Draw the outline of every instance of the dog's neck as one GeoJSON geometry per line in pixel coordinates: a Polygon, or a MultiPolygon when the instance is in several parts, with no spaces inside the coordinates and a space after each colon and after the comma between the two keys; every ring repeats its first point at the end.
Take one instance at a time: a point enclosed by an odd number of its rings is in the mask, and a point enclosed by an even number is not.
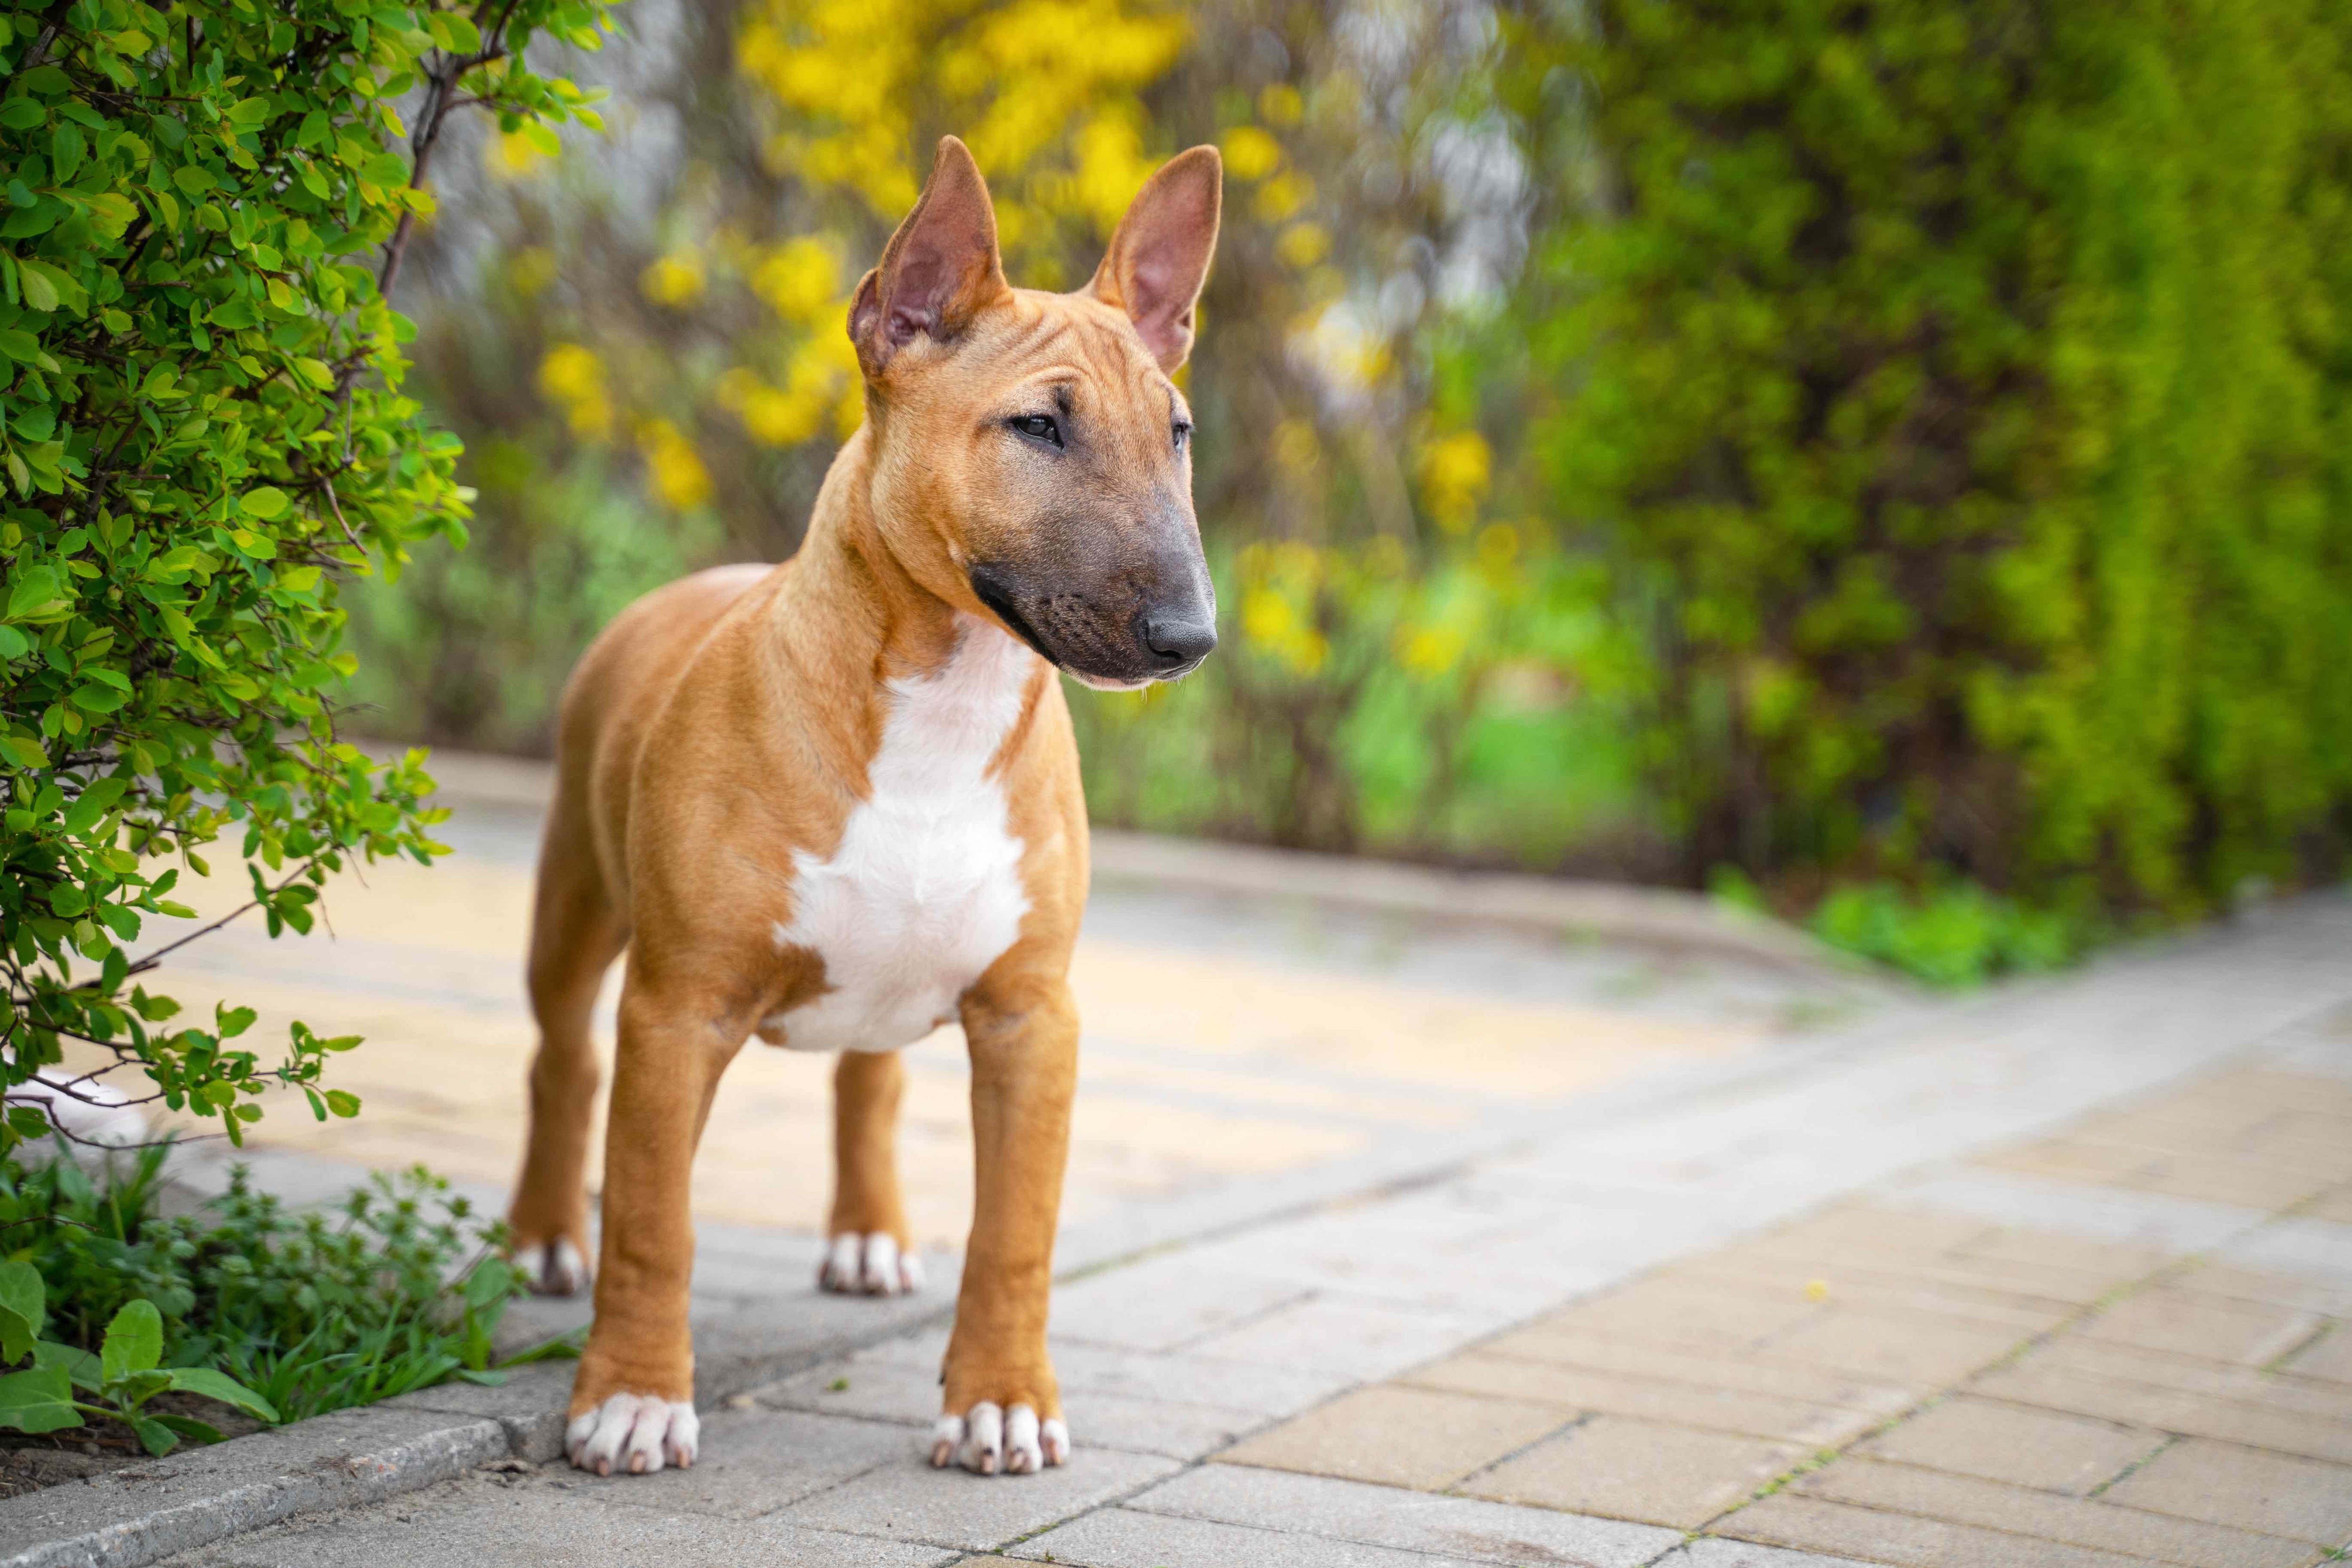
{"type": "Polygon", "coordinates": [[[870,750],[887,719],[887,695],[895,684],[939,676],[958,660],[959,653],[978,653],[972,639],[987,639],[991,651],[1007,653],[987,662],[1028,688],[1021,705],[1024,712],[1050,668],[1026,646],[925,588],[890,540],[894,537],[919,540],[940,538],[923,518],[893,517],[886,529],[881,507],[887,503],[875,482],[875,436],[871,423],[856,434],[835,456],[812,513],[810,525],[782,591],[769,608],[772,643],[793,679],[824,679],[830,690],[873,693],[868,705],[844,704],[834,711],[846,728],[859,731],[870,750]],[[993,650],[996,641],[1013,644],[1010,650],[993,650]]]}

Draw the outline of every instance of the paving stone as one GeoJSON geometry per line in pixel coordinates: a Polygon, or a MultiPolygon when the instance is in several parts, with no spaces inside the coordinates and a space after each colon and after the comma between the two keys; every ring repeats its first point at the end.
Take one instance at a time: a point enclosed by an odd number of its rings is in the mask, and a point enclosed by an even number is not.
{"type": "Polygon", "coordinates": [[[1843,1203],[1761,1239],[1768,1246],[1805,1240],[1844,1250],[1860,1259],[1903,1255],[1927,1256],[1962,1249],[1981,1241],[1994,1228],[1982,1219],[1919,1208],[1910,1204],[1865,1201],[1843,1203]]]}
{"type": "Polygon", "coordinates": [[[2352,1226],[2352,1184],[2336,1187],[2304,1209],[2299,1217],[2320,1221],[2352,1226]]]}
{"type": "Polygon", "coordinates": [[[1919,1568],[2144,1568],[2147,1559],[1969,1526],[1852,1506],[1785,1492],[1760,1500],[1715,1525],[1717,1531],[1738,1538],[1919,1568]]]}
{"type": "Polygon", "coordinates": [[[836,1488],[795,1503],[772,1518],[799,1525],[979,1550],[992,1549],[1065,1520],[1173,1472],[1180,1466],[1163,1458],[1080,1447],[1066,1464],[1032,1475],[981,1477],[952,1468],[936,1470],[911,1453],[902,1464],[880,1467],[836,1488]]]}
{"type": "Polygon", "coordinates": [[[2328,1185],[2329,1174],[2307,1169],[2298,1170],[2259,1161],[2212,1155],[2167,1155],[2126,1184],[2135,1189],[2271,1211],[2286,1208],[2317,1194],[2328,1185]]]}
{"type": "MultiPolygon", "coordinates": [[[[1064,1413],[1076,1445],[1197,1458],[1264,1424],[1268,1417],[1257,1414],[1066,1386],[1063,1396],[1064,1413]]],[[[940,1391],[936,1372],[883,1362],[833,1363],[760,1390],[754,1396],[765,1406],[866,1418],[927,1429],[940,1411],[940,1391]]]]}
{"type": "Polygon", "coordinates": [[[2022,1228],[2024,1234],[1972,1244],[1964,1250],[1990,1257],[2065,1263],[2068,1236],[2106,1242],[2116,1251],[2075,1254],[2084,1260],[2068,1266],[2113,1265],[2137,1255],[2140,1266],[2117,1269],[2127,1275],[2143,1274],[2165,1258],[2205,1251],[2263,1223],[2268,1211],[2027,1176],[1970,1166],[1948,1176],[1931,1178],[1904,1191],[1906,1200],[1969,1214],[2022,1228]]]}
{"type": "Polygon", "coordinates": [[[689,1470],[668,1469],[650,1476],[598,1477],[567,1472],[566,1483],[579,1494],[608,1504],[748,1519],[770,1513],[804,1497],[885,1464],[902,1465],[917,1455],[919,1439],[906,1427],[844,1417],[768,1411],[743,1413],[721,1410],[704,1419],[699,1459],[689,1470]]]}
{"type": "Polygon", "coordinates": [[[2082,1496],[2153,1453],[2167,1440],[2161,1433],[1961,1396],[1947,1400],[1860,1445],[1863,1450],[1879,1457],[1935,1469],[2082,1496]]]}
{"type": "Polygon", "coordinates": [[[1876,1426],[1881,1417],[1865,1412],[1803,1403],[1766,1395],[1535,1364],[1473,1352],[1420,1370],[1402,1380],[1415,1385],[1533,1400],[1575,1410],[1630,1416],[1712,1430],[1782,1439],[1817,1448],[1841,1446],[1876,1426]]]}
{"type": "Polygon", "coordinates": [[[2046,1369],[2137,1384],[2305,1416],[2352,1422],[2352,1387],[2301,1375],[2298,1372],[2274,1372],[2231,1366],[2066,1335],[2036,1346],[2019,1360],[2018,1369],[2031,1375],[2046,1369]]]}
{"type": "Polygon", "coordinates": [[[2243,1365],[2265,1364],[2308,1338],[2321,1322],[2311,1312],[2242,1301],[2179,1288],[2160,1287],[2135,1294],[2090,1320],[2078,1332],[2091,1339],[2243,1365]]]}
{"type": "Polygon", "coordinates": [[[1790,1301],[1765,1293],[1739,1291],[1647,1280],[1540,1320],[1541,1326],[1614,1334],[1637,1340],[1723,1350],[1745,1350],[1784,1330],[1822,1315],[1822,1307],[1802,1300],[1790,1301]]]}
{"type": "Polygon", "coordinates": [[[1010,1555],[1019,1559],[1080,1565],[1084,1568],[1470,1568],[1466,1561],[1264,1528],[1113,1509],[1078,1519],[1011,1549],[1010,1555]]]}
{"type": "Polygon", "coordinates": [[[1055,1291],[1052,1308],[1055,1337],[1139,1350],[1169,1350],[1255,1318],[1308,1294],[1293,1281],[1244,1276],[1206,1268],[1194,1257],[1175,1253],[1107,1270],[1055,1291]]]}
{"type": "Polygon", "coordinates": [[[2338,1322],[2324,1334],[2284,1362],[2284,1368],[2302,1377],[2322,1379],[2336,1384],[2352,1385],[2352,1324],[2338,1322]]]}
{"type": "Polygon", "coordinates": [[[1744,1291],[1763,1291],[1817,1304],[1884,1306],[1934,1312],[1960,1320],[2028,1333],[2050,1330],[2074,1314],[2074,1303],[1907,1271],[1898,1262],[1878,1269],[1833,1264],[1816,1259],[1777,1260],[1752,1251],[1733,1259],[1706,1254],[1664,1272],[1661,1278],[1702,1288],[1729,1283],[1744,1291]]]}
{"type": "Polygon", "coordinates": [[[1979,1377],[1972,1386],[1976,1392],[2020,1403],[2111,1421],[2352,1464],[2352,1424],[2160,1388],[2088,1376],[2050,1367],[2011,1367],[1979,1377]]]}
{"type": "Polygon", "coordinates": [[[2103,1494],[2111,1502],[2331,1546],[2343,1545],[2352,1534],[2352,1468],[2192,1438],[2175,1445],[2103,1494]]]}
{"type": "Polygon", "coordinates": [[[1213,1464],[1191,1470],[1126,1502],[1132,1509],[1245,1524],[1278,1521],[1285,1530],[1489,1563],[1521,1564],[1572,1563],[1613,1568],[1646,1563],[1678,1540],[1676,1531],[1615,1521],[1281,1471],[1213,1464]]]}
{"type": "Polygon", "coordinates": [[[1570,1416],[1555,1407],[1532,1403],[1389,1385],[1360,1389],[1236,1445],[1217,1457],[1224,1461],[1429,1490],[1440,1489],[1561,1427],[1570,1416]]]}
{"type": "Polygon", "coordinates": [[[2121,1185],[2147,1167],[2159,1155],[2146,1147],[2059,1137],[1983,1156],[1974,1163],[1986,1166],[2035,1176],[2098,1184],[2121,1185]]]}
{"type": "Polygon", "coordinates": [[[1988,1329],[1936,1314],[1860,1307],[1837,1308],[1774,1337],[1759,1353],[1763,1358],[1828,1366],[1883,1379],[1948,1384],[2011,1352],[2023,1336],[2014,1331],[1988,1329]]]}
{"type": "Polygon", "coordinates": [[[610,1563],[634,1568],[709,1568],[716,1563],[790,1563],[796,1568],[927,1568],[953,1561],[957,1553],[933,1547],[794,1527],[771,1520],[748,1521],[615,1506],[580,1495],[527,1484],[507,1490],[468,1479],[362,1510],[307,1519],[180,1557],[172,1568],[577,1568],[582,1563],[610,1563]]]}
{"type": "Polygon", "coordinates": [[[1742,1356],[1654,1345],[1612,1336],[1534,1327],[1482,1343],[1479,1351],[1489,1355],[1756,1394],[1814,1405],[1830,1406],[1885,1416],[1909,1407],[1930,1392],[1925,1385],[1887,1382],[1830,1368],[1780,1364],[1742,1356]]]}
{"type": "Polygon", "coordinates": [[[2177,1283],[2203,1293],[2237,1300],[2307,1310],[2338,1317],[2352,1317],[2352,1272],[2341,1278],[2315,1278],[2308,1273],[2289,1273],[2221,1263],[2209,1263],[2180,1278],[2177,1283]]]}
{"type": "Polygon", "coordinates": [[[1703,1537],[1660,1560],[1655,1568],[1867,1568],[1851,1559],[1831,1557],[1752,1542],[1734,1541],[1717,1537],[1703,1537]]]}
{"type": "Polygon", "coordinates": [[[2298,1273],[2340,1284],[2352,1285],[2352,1224],[2335,1223],[2316,1218],[2300,1217],[2275,1221],[2218,1249],[2220,1259],[2249,1267],[2298,1273]]]}
{"type": "Polygon", "coordinates": [[[1209,1359],[1317,1369],[1366,1381],[1384,1377],[1439,1355],[1477,1334],[1486,1325],[1457,1315],[1319,1297],[1278,1309],[1243,1326],[1198,1340],[1189,1348],[1209,1359]]]}
{"type": "Polygon", "coordinates": [[[2290,1540],[2152,1513],[2100,1500],[2063,1498],[2001,1483],[1850,1456],[1801,1479],[1793,1490],[1801,1495],[2029,1535],[2198,1568],[2300,1568],[2311,1559],[2311,1547],[2290,1540]]]}
{"type": "MultiPolygon", "coordinates": [[[[1055,1369],[1066,1395],[1081,1388],[1144,1398],[1198,1405],[1277,1416],[1292,1415],[1347,1388],[1351,1381],[1342,1375],[1304,1368],[1223,1361],[1188,1353],[1159,1353],[1090,1344],[1056,1338],[1050,1343],[1055,1369]]],[[[946,1329],[886,1341],[851,1358],[852,1364],[884,1362],[913,1368],[937,1380],[947,1341],[946,1329]]]]}
{"type": "Polygon", "coordinates": [[[1469,1495],[1689,1529],[1710,1520],[1804,1458],[1806,1450],[1792,1444],[1769,1442],[1617,1416],[1598,1416],[1463,1482],[1459,1489],[1469,1495]]]}

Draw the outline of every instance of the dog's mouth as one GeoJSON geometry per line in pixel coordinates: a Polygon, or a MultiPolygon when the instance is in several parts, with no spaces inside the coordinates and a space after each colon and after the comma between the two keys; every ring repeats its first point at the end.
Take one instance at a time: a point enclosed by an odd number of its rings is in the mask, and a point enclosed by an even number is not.
{"type": "Polygon", "coordinates": [[[1090,687],[1106,690],[1133,690],[1185,675],[1197,667],[1214,643],[1213,599],[1206,607],[1186,607],[1174,617],[1139,605],[1122,612],[1109,610],[1094,598],[1076,593],[1027,591],[1003,568],[985,563],[970,567],[967,577],[978,600],[1013,633],[1056,668],[1090,687]],[[1187,635],[1171,639],[1167,631],[1172,626],[1182,626],[1187,635]]]}

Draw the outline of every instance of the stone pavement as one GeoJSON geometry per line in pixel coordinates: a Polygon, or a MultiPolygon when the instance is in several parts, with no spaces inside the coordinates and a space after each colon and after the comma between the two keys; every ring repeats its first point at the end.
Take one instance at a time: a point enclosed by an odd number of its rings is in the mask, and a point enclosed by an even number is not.
{"type": "MultiPolygon", "coordinates": [[[[1299,1201],[1257,1202],[1239,1176],[1191,1198],[1189,1226],[1093,1230],[1056,1290],[1053,1338],[1078,1453],[1042,1477],[982,1479],[920,1464],[944,1323],[886,1317],[863,1347],[814,1359],[738,1357],[704,1377],[705,1461],[690,1471],[604,1480],[514,1460],[365,1507],[290,1521],[171,1559],[182,1568],[376,1565],[1068,1563],[1108,1568],[1421,1568],[1494,1563],[1806,1568],[1856,1563],[1935,1565],[2299,1565],[2342,1559],[2352,1529],[2352,906],[2340,895],[1930,1015],[1894,1010],[1843,1034],[1735,1053],[1603,1093],[1532,1100],[1446,1166],[1356,1171],[1299,1201]]],[[[790,1281],[737,1303],[745,1317],[779,1323],[816,1309],[804,1284],[790,1281]]],[[[829,1307],[889,1314],[916,1309],[845,1301],[829,1307]]]]}

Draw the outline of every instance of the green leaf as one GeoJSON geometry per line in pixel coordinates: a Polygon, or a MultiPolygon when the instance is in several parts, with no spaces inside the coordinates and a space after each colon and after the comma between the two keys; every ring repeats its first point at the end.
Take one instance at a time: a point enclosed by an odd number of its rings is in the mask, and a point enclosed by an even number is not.
{"type": "Polygon", "coordinates": [[[74,1406],[72,1384],[65,1367],[49,1364],[0,1377],[0,1426],[35,1435],[81,1426],[82,1416],[74,1406]]]}
{"type": "Polygon", "coordinates": [[[60,297],[54,279],[47,269],[36,267],[28,263],[20,261],[18,265],[26,306],[37,311],[54,312],[60,305],[60,297]]]}
{"type": "MultiPolygon", "coordinates": [[[[0,663],[21,656],[30,649],[32,643],[24,632],[13,625],[0,623],[0,663]]],[[[5,747],[5,740],[0,740],[0,747],[5,747]]],[[[26,766],[38,766],[38,763],[26,763],[26,766]]],[[[317,569],[308,569],[315,572],[317,569]]]]}
{"type": "Polygon", "coordinates": [[[240,499],[240,509],[245,515],[262,520],[273,519],[284,515],[289,507],[289,498],[283,491],[274,486],[263,486],[247,492],[240,499]]]}
{"type": "Polygon", "coordinates": [[[216,1444],[226,1439],[226,1434],[209,1423],[190,1416],[169,1414],[159,1414],[148,1418],[179,1437],[206,1445],[216,1444]]]}
{"type": "Polygon", "coordinates": [[[61,603],[68,602],[58,572],[47,564],[30,568],[15,580],[8,597],[6,614],[9,620],[42,619],[61,603]]]}
{"type": "Polygon", "coordinates": [[[127,789],[128,782],[121,778],[109,778],[96,781],[87,788],[66,812],[63,821],[68,831],[79,834],[87,832],[102,819],[127,789]]]}
{"type": "Polygon", "coordinates": [[[163,1320],[153,1301],[139,1297],[123,1305],[110,1323],[101,1346],[100,1356],[105,1381],[110,1385],[155,1368],[161,1357],[163,1342],[163,1320]]]}
{"type": "Polygon", "coordinates": [[[103,1369],[100,1357],[85,1350],[43,1340],[34,1345],[33,1354],[36,1365],[42,1367],[57,1366],[65,1371],[73,1387],[93,1394],[100,1393],[103,1386],[103,1369]]]}
{"type": "Polygon", "coordinates": [[[26,769],[41,769],[48,765],[47,754],[38,742],[24,736],[0,736],[0,754],[16,766],[26,769]]]}
{"type": "Polygon", "coordinates": [[[26,291],[26,303],[36,309],[55,311],[62,303],[79,312],[86,308],[88,298],[87,291],[75,277],[47,262],[20,257],[17,266],[26,291]],[[34,294],[37,283],[51,302],[45,306],[37,302],[34,294]]]}
{"type": "Polygon", "coordinates": [[[180,1440],[178,1433],[161,1419],[141,1416],[127,1418],[148,1454],[160,1458],[177,1447],[180,1440]]]}
{"type": "Polygon", "coordinates": [[[336,1089],[325,1092],[325,1098],[331,1112],[338,1117],[346,1118],[357,1117],[362,1109],[362,1101],[358,1096],[346,1091],[336,1089]]]}
{"type": "Polygon", "coordinates": [[[257,1418],[274,1425],[280,1419],[277,1410],[265,1397],[215,1369],[205,1367],[169,1368],[172,1389],[194,1394],[231,1406],[257,1418]]]}
{"type": "Polygon", "coordinates": [[[511,1266],[503,1259],[493,1255],[483,1260],[467,1277],[464,1289],[465,1298],[468,1305],[478,1310],[493,1302],[507,1299],[511,1293],[515,1276],[511,1266]]]}
{"type": "Polygon", "coordinates": [[[92,714],[107,714],[121,708],[130,700],[127,695],[110,686],[91,682],[77,687],[69,694],[69,701],[78,708],[92,714]]]}
{"type": "Polygon", "coordinates": [[[29,1262],[14,1260],[0,1263],[0,1357],[12,1364],[31,1354],[45,1317],[45,1291],[38,1270],[29,1262]]]}
{"type": "Polygon", "coordinates": [[[359,170],[359,178],[369,183],[386,187],[404,186],[409,179],[409,167],[405,160],[394,153],[383,152],[370,158],[359,170]]]}
{"type": "Polygon", "coordinates": [[[9,99],[0,109],[0,126],[14,131],[26,131],[42,124],[47,117],[42,106],[29,98],[17,97],[9,99]]]}

